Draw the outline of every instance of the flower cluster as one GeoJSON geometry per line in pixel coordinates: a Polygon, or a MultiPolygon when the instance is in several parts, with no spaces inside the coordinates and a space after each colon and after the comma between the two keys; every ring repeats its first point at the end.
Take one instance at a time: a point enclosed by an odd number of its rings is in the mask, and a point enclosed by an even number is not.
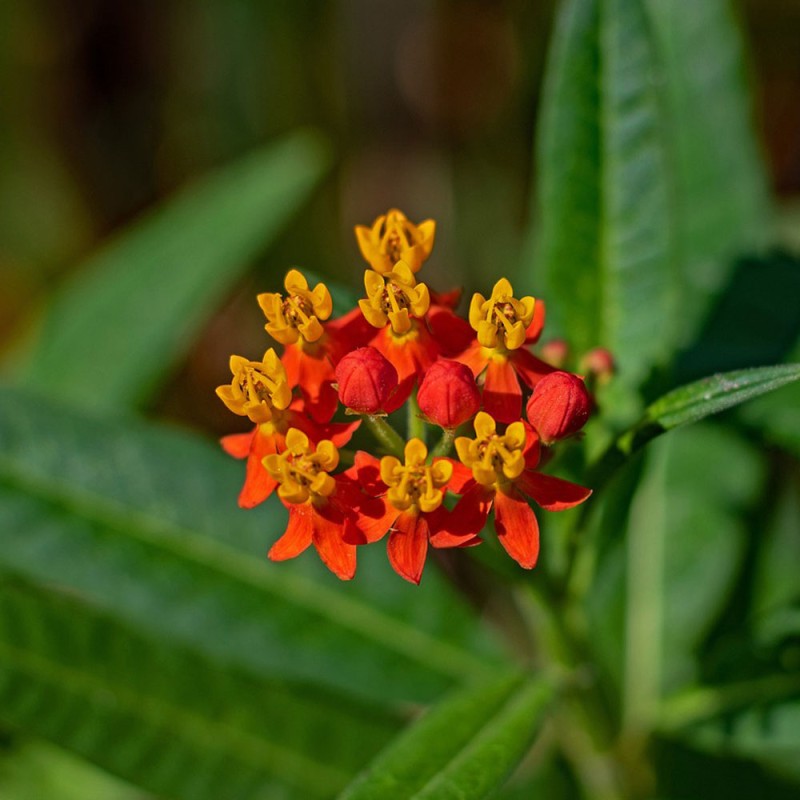
{"type": "Polygon", "coordinates": [[[271,560],[292,559],[313,544],[325,564],[342,580],[355,575],[357,549],[386,537],[389,561],[397,573],[414,584],[420,581],[428,549],[476,546],[490,517],[501,546],[525,569],[536,565],[540,530],[529,500],[552,512],[570,508],[586,500],[591,490],[539,471],[544,449],[578,432],[593,407],[582,378],[558,368],[558,358],[537,357],[531,350],[544,328],[544,303],[530,296],[516,297],[508,279],[498,279],[489,296],[473,295],[466,320],[456,313],[460,292],[436,293],[416,277],[434,248],[435,222],[412,223],[399,210],[391,210],[369,226],[355,227],[359,249],[369,266],[364,275],[365,295],[354,309],[335,319],[330,292],[322,282],[311,288],[299,270],[288,271],[283,291],[258,295],[268,334],[284,348],[280,356],[270,347],[259,362],[231,356],[232,382],[216,389],[225,406],[254,423],[250,432],[223,437],[222,446],[232,456],[246,460],[246,475],[238,503],[250,509],[275,492],[289,511],[288,528],[269,550],[271,560]],[[343,450],[362,423],[375,440],[375,453],[343,450]],[[403,436],[386,416],[408,406],[403,436]],[[437,428],[441,430],[436,445],[427,439],[437,428]],[[333,421],[339,408],[344,409],[343,421],[333,421]]]}

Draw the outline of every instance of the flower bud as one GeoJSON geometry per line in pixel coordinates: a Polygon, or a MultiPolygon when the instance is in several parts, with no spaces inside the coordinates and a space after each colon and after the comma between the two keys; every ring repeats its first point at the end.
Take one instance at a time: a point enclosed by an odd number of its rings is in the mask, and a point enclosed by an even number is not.
{"type": "Polygon", "coordinates": [[[581,378],[571,373],[559,371],[548,374],[538,382],[527,405],[528,420],[535,429],[544,444],[550,444],[578,431],[586,423],[591,407],[591,399],[581,378]]]}
{"type": "Polygon", "coordinates": [[[580,369],[592,375],[598,382],[603,384],[609,381],[615,372],[615,366],[613,357],[608,349],[599,347],[587,352],[582,358],[580,364],[580,369]]]}
{"type": "Polygon", "coordinates": [[[374,414],[383,410],[388,398],[398,385],[398,374],[393,365],[375,348],[368,346],[351,351],[339,361],[335,371],[340,401],[349,409],[360,414],[374,414]]]}
{"type": "Polygon", "coordinates": [[[546,363],[559,369],[564,367],[569,357],[569,346],[565,339],[554,339],[541,346],[539,351],[542,358],[546,363]]]}
{"type": "Polygon", "coordinates": [[[474,416],[480,407],[480,394],[471,370],[465,365],[455,361],[440,359],[434,363],[426,373],[419,388],[417,399],[420,410],[428,419],[444,428],[454,429],[474,416]]]}

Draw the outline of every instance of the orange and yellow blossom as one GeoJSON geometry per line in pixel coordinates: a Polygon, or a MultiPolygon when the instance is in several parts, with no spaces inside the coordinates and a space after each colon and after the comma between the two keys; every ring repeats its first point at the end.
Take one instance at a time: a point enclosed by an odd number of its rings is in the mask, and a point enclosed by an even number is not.
{"type": "Polygon", "coordinates": [[[292,426],[302,428],[316,440],[326,434],[331,435],[338,444],[345,444],[359,423],[347,425],[332,425],[323,431],[290,407],[292,396],[284,366],[271,347],[266,352],[261,362],[250,361],[234,354],[229,361],[233,378],[230,385],[219,386],[215,391],[225,405],[235,414],[248,417],[256,425],[250,432],[223,437],[221,443],[226,452],[236,458],[247,460],[245,481],[239,496],[239,506],[249,509],[264,501],[276,487],[276,482],[263,467],[262,460],[268,455],[283,449],[286,431],[292,426]]]}
{"type": "Polygon", "coordinates": [[[476,339],[457,359],[469,366],[476,378],[483,375],[483,407],[497,421],[509,423],[521,417],[522,392],[519,379],[530,387],[554,369],[534,356],[525,348],[525,344],[535,341],[540,335],[544,320],[544,306],[532,297],[514,298],[512,284],[503,277],[495,283],[489,299],[477,292],[470,303],[469,322],[476,334],[476,339]]]}
{"type": "Polygon", "coordinates": [[[356,568],[356,546],[345,541],[345,535],[355,539],[355,534],[350,530],[355,524],[352,508],[352,494],[358,491],[346,474],[334,476],[330,474],[339,464],[339,452],[331,440],[322,440],[314,447],[303,432],[292,427],[285,436],[286,449],[281,453],[267,455],[263,461],[264,468],[278,485],[278,496],[289,511],[289,519],[286,531],[270,549],[268,556],[271,560],[280,561],[295,557],[313,543],[320,557],[329,569],[341,579],[348,580],[354,576],[356,568]]]}
{"type": "Polygon", "coordinates": [[[391,209],[384,215],[378,217],[371,227],[359,225],[354,227],[359,247],[364,258],[378,274],[390,273],[398,261],[404,261],[413,272],[417,272],[431,253],[435,236],[435,221],[428,219],[416,225],[408,220],[402,212],[396,209],[391,209]]]}
{"type": "Polygon", "coordinates": [[[257,301],[267,320],[265,330],[285,347],[282,358],[290,387],[299,386],[308,411],[316,422],[324,423],[330,420],[337,407],[337,396],[333,388],[335,363],[339,354],[336,338],[331,336],[323,323],[328,320],[332,312],[332,299],[328,289],[322,282],[310,289],[307,280],[298,270],[291,269],[284,279],[285,294],[270,292],[258,294],[257,301]]]}
{"type": "Polygon", "coordinates": [[[485,412],[479,412],[474,420],[475,438],[457,437],[454,444],[461,463],[455,468],[452,484],[453,491],[463,495],[452,512],[451,531],[459,536],[476,535],[482,529],[493,506],[495,528],[499,541],[511,557],[526,569],[532,568],[537,560],[539,549],[539,527],[533,511],[525,498],[529,497],[546,510],[559,511],[578,505],[590,496],[591,490],[561,479],[535,472],[539,460],[539,442],[535,431],[521,420],[510,424],[503,433],[498,433],[495,419],[485,412]]]}
{"type": "Polygon", "coordinates": [[[390,531],[387,550],[390,563],[396,572],[410,582],[418,584],[421,578],[429,542],[435,547],[451,547],[478,544],[473,533],[461,536],[451,534],[447,529],[448,512],[441,503],[453,474],[453,462],[446,458],[435,458],[431,464],[427,463],[428,450],[420,439],[414,438],[405,444],[403,461],[393,456],[384,456],[380,460],[362,451],[357,452],[355,464],[359,481],[366,493],[379,501],[376,510],[370,511],[365,503],[359,509],[358,538],[351,540],[359,544],[377,541],[390,531]]]}

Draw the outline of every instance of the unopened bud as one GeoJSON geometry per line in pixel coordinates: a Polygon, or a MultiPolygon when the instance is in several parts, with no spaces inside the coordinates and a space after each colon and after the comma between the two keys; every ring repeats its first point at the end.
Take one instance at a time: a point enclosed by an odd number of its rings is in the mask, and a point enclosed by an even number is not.
{"type": "Polygon", "coordinates": [[[444,428],[453,429],[472,418],[477,412],[480,406],[480,394],[471,370],[459,362],[441,359],[434,363],[426,373],[418,391],[417,400],[421,411],[431,421],[444,428]]]}
{"type": "Polygon", "coordinates": [[[540,347],[540,354],[543,360],[550,365],[560,369],[564,367],[569,356],[569,346],[565,339],[556,339],[548,342],[540,347]]]}
{"type": "Polygon", "coordinates": [[[581,378],[571,373],[559,371],[547,375],[538,382],[527,405],[528,420],[535,429],[544,444],[550,444],[576,432],[585,424],[591,410],[591,399],[581,378]]]}
{"type": "Polygon", "coordinates": [[[340,401],[349,409],[360,414],[373,414],[383,411],[387,400],[398,385],[398,374],[393,365],[375,348],[368,346],[351,351],[339,361],[335,371],[340,401]]]}
{"type": "Polygon", "coordinates": [[[613,375],[615,371],[615,365],[613,357],[610,351],[605,348],[599,347],[587,352],[582,358],[580,364],[580,370],[591,375],[600,383],[606,383],[613,375]]]}

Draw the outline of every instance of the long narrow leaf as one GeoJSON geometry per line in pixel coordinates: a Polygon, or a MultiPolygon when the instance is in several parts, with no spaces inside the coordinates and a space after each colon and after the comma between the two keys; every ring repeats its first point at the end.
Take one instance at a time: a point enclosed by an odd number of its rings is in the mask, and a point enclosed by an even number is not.
{"type": "Polygon", "coordinates": [[[434,800],[478,800],[500,786],[509,772],[523,756],[539,727],[553,692],[553,686],[543,679],[523,679],[518,676],[504,676],[484,685],[463,690],[445,700],[404,733],[340,796],[340,800],[434,800]]]}
{"type": "Polygon", "coordinates": [[[66,591],[40,589],[11,580],[0,582],[0,722],[46,737],[150,791],[187,800],[266,797],[329,798],[397,726],[397,721],[322,692],[281,682],[259,680],[236,669],[224,668],[176,645],[155,642],[137,635],[66,591]]]}
{"type": "Polygon", "coordinates": [[[49,392],[56,386],[60,397],[88,407],[118,410],[141,402],[156,381],[183,352],[198,327],[250,263],[302,204],[326,167],[328,159],[325,144],[315,135],[302,132],[247,156],[186,189],[162,207],[151,212],[90,259],[56,295],[46,312],[35,341],[23,360],[18,377],[25,385],[49,392]]]}

